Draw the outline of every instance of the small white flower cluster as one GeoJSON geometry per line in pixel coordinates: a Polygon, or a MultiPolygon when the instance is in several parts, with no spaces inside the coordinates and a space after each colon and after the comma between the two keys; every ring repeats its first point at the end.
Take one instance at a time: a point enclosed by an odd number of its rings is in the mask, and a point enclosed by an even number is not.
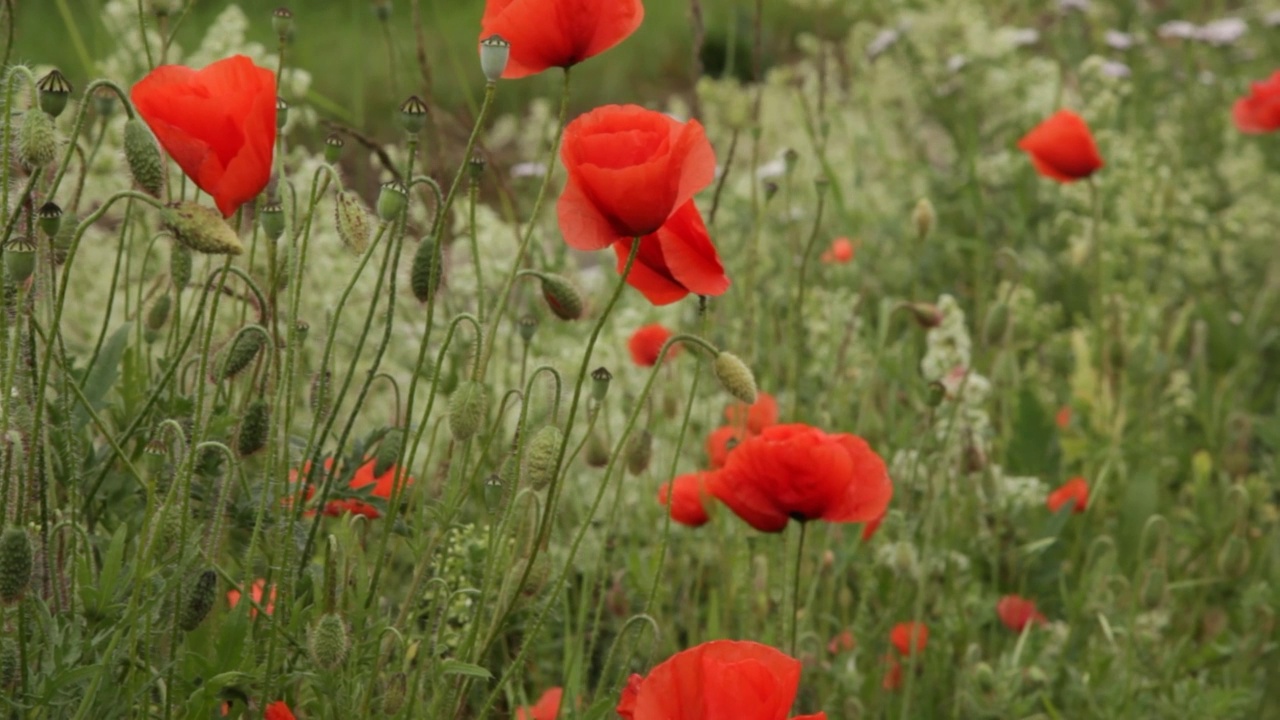
{"type": "Polygon", "coordinates": [[[1232,45],[1242,38],[1248,29],[1247,23],[1241,18],[1228,17],[1212,21],[1202,25],[1183,20],[1168,21],[1157,28],[1157,35],[1163,39],[1172,39],[1193,40],[1216,46],[1232,45]]]}

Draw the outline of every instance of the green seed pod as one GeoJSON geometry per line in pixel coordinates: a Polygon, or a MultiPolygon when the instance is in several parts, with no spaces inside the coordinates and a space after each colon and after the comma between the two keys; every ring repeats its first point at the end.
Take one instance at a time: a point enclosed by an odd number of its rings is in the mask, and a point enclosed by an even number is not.
{"type": "Polygon", "coordinates": [[[293,14],[287,7],[278,7],[272,13],[271,25],[278,38],[283,41],[289,38],[293,29],[293,14]]]}
{"type": "Polygon", "coordinates": [[[470,183],[475,186],[482,180],[487,163],[485,159],[482,155],[477,154],[472,156],[468,162],[468,172],[470,183]]]}
{"type": "Polygon", "coordinates": [[[154,331],[158,331],[163,328],[167,321],[172,305],[172,298],[167,292],[152,302],[145,319],[145,327],[150,330],[154,331]]]}
{"type": "Polygon", "coordinates": [[[495,83],[500,79],[508,63],[511,44],[501,36],[494,34],[480,41],[480,60],[482,71],[489,83],[495,83]]]}
{"type": "Polygon", "coordinates": [[[472,380],[468,380],[460,383],[451,395],[448,414],[450,430],[455,440],[462,442],[471,438],[479,431],[486,418],[488,407],[488,395],[486,387],[482,383],[472,380]]]}
{"type": "Polygon", "coordinates": [[[592,399],[597,403],[601,403],[607,395],[610,383],[612,379],[612,374],[604,367],[602,366],[592,371],[591,376],[592,380],[591,395],[592,399]]]}
{"type": "Polygon", "coordinates": [[[162,156],[155,140],[145,123],[136,117],[125,122],[124,130],[124,141],[125,155],[132,177],[142,190],[155,197],[160,197],[163,188],[164,166],[162,156]]]}
{"type": "Polygon", "coordinates": [[[231,344],[224,352],[219,361],[220,374],[219,379],[226,380],[236,376],[247,368],[254,360],[262,349],[265,343],[262,333],[256,330],[252,330],[237,335],[231,344]]]}
{"type": "Polygon", "coordinates": [[[425,121],[428,109],[425,103],[416,96],[411,96],[400,105],[399,112],[401,125],[408,134],[413,135],[421,131],[425,125],[425,121]]]}
{"type": "Polygon", "coordinates": [[[735,355],[727,352],[719,352],[713,364],[713,371],[723,387],[732,395],[743,402],[750,404],[756,402],[757,390],[754,375],[744,362],[735,355]]]}
{"type": "Polygon", "coordinates": [[[190,283],[193,271],[193,256],[191,250],[183,244],[176,243],[171,246],[170,259],[170,277],[175,290],[182,291],[190,283]]]}
{"type": "Polygon", "coordinates": [[[40,208],[37,213],[38,225],[41,230],[47,237],[52,238],[56,237],[61,229],[63,212],[60,206],[54,202],[50,201],[45,203],[40,208]]]}
{"type": "Polygon", "coordinates": [[[251,402],[246,409],[242,419],[236,441],[236,450],[241,457],[247,457],[259,451],[266,446],[270,427],[270,407],[266,399],[258,399],[251,402]]]}
{"type": "Polygon", "coordinates": [[[393,428],[383,438],[375,457],[373,472],[374,477],[380,477],[395,466],[404,447],[405,431],[399,428],[393,428]]]}
{"type": "Polygon", "coordinates": [[[277,241],[285,232],[285,219],[282,206],[279,202],[272,201],[264,205],[259,213],[259,223],[265,235],[272,241],[277,241]]]}
{"type": "Polygon", "coordinates": [[[341,157],[345,142],[341,135],[335,133],[329,135],[326,139],[325,143],[324,154],[325,161],[331,165],[336,164],[341,157]]]}
{"type": "Polygon", "coordinates": [[[277,97],[276,104],[276,124],[277,130],[282,130],[287,123],[288,118],[289,104],[281,97],[277,97]]]}
{"type": "Polygon", "coordinates": [[[244,249],[234,230],[229,226],[217,210],[188,201],[168,205],[161,213],[161,221],[177,240],[191,250],[205,254],[226,255],[241,255],[244,249]]]}
{"type": "Polygon", "coordinates": [[[608,465],[610,455],[610,451],[603,437],[598,432],[592,432],[589,437],[585,452],[585,458],[588,465],[592,467],[604,467],[608,465]]]}
{"type": "Polygon", "coordinates": [[[65,263],[73,243],[76,230],[79,220],[75,213],[67,212],[63,216],[57,234],[52,240],[52,258],[56,266],[65,263]]]}
{"type": "Polygon", "coordinates": [[[517,323],[517,329],[522,340],[526,345],[531,342],[537,328],[537,319],[531,316],[522,316],[517,323]]]}
{"type": "Polygon", "coordinates": [[[368,214],[360,200],[353,194],[343,190],[337,196],[335,207],[335,219],[339,235],[346,247],[356,255],[362,255],[368,247],[370,238],[372,234],[372,223],[368,214]]]}
{"type": "Polygon", "coordinates": [[[382,712],[386,715],[393,716],[398,714],[403,707],[407,696],[407,675],[403,672],[396,672],[388,678],[383,689],[382,702],[382,712]]]}
{"type": "Polygon", "coordinates": [[[189,587],[182,607],[179,613],[179,628],[186,632],[192,632],[202,623],[214,606],[217,596],[217,573],[210,569],[202,572],[189,587]]]}
{"type": "Polygon", "coordinates": [[[530,440],[525,450],[525,472],[529,485],[536,491],[540,491],[549,485],[555,477],[557,462],[564,435],[560,428],[554,425],[548,425],[537,431],[530,440]]]}
{"type": "Polygon", "coordinates": [[[553,274],[541,274],[540,277],[543,296],[552,312],[562,320],[576,320],[582,317],[584,310],[584,305],[581,295],[568,279],[562,276],[553,274]]]}
{"type": "Polygon", "coordinates": [[[17,141],[18,156],[24,165],[31,168],[41,167],[53,161],[57,151],[57,141],[53,118],[46,112],[38,108],[31,108],[24,114],[17,141]]]}
{"type": "Polygon", "coordinates": [[[162,552],[180,547],[183,535],[181,511],[180,507],[171,507],[165,503],[156,508],[153,524],[156,537],[154,541],[162,552]]]}
{"type": "Polygon", "coordinates": [[[73,90],[72,85],[60,71],[55,68],[38,81],[37,86],[40,92],[39,99],[41,109],[53,118],[57,118],[65,110],[69,97],[73,90]]]}
{"type": "Polygon", "coordinates": [[[33,275],[36,264],[36,249],[34,244],[22,237],[15,237],[7,243],[4,253],[5,266],[11,279],[18,284],[24,283],[33,275]]]}
{"type": "Polygon", "coordinates": [[[334,670],[341,666],[347,655],[349,648],[349,635],[346,624],[339,615],[327,612],[311,627],[308,637],[308,646],[313,664],[324,670],[334,670]]]}
{"type": "Polygon", "coordinates": [[[0,538],[0,602],[11,604],[20,599],[30,584],[33,568],[33,549],[27,531],[21,528],[8,528],[0,538]]]}
{"type": "Polygon", "coordinates": [[[332,371],[324,370],[316,373],[312,378],[309,395],[309,407],[315,418],[315,422],[319,422],[327,416],[331,408],[332,396],[332,371]]]}
{"type": "Polygon", "coordinates": [[[627,453],[627,462],[628,470],[634,475],[641,475],[648,467],[652,458],[652,434],[647,430],[643,430],[631,436],[628,442],[627,453]]]}
{"type": "Polygon", "coordinates": [[[420,302],[425,303],[430,301],[438,289],[442,278],[443,257],[437,258],[436,243],[428,239],[424,239],[419,245],[415,252],[411,267],[410,278],[410,284],[414,295],[420,302]]]}
{"type": "Polygon", "coordinates": [[[395,180],[382,184],[376,206],[377,213],[380,219],[385,222],[390,222],[398,218],[408,205],[408,191],[402,183],[395,180]]]}

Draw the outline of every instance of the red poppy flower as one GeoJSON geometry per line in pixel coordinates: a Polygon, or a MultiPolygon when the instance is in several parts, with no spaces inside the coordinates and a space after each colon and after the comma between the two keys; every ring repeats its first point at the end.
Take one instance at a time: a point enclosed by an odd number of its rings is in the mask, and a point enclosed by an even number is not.
{"type": "Polygon", "coordinates": [[[830,264],[845,264],[851,262],[855,255],[855,246],[847,237],[841,237],[834,240],[829,249],[822,254],[821,261],[830,264]]]}
{"type": "Polygon", "coordinates": [[[1074,501],[1073,512],[1078,514],[1084,512],[1087,506],[1089,491],[1088,483],[1081,477],[1074,477],[1049,494],[1047,501],[1047,506],[1051,513],[1056,513],[1069,502],[1074,501]]]}
{"type": "Polygon", "coordinates": [[[728,455],[725,466],[711,475],[707,482],[708,490],[750,525],[763,532],[778,532],[784,529],[789,519],[855,523],[873,520],[883,513],[892,495],[892,485],[883,461],[862,438],[849,434],[829,434],[807,425],[789,424],[766,428],[761,434],[745,440],[728,455]]]}
{"type": "Polygon", "coordinates": [[[1088,126],[1081,117],[1068,110],[1061,110],[1032,130],[1019,141],[1017,146],[1029,154],[1035,167],[1042,175],[1060,182],[1071,182],[1088,177],[1104,166],[1088,126]]]}
{"type": "Polygon", "coordinates": [[[1047,620],[1037,609],[1035,602],[1016,595],[1006,595],[999,600],[996,607],[998,617],[1005,626],[1014,632],[1021,633],[1029,623],[1044,624],[1047,620]]]}
{"type": "Polygon", "coordinates": [[[264,713],[264,720],[295,720],[295,716],[287,704],[283,701],[276,701],[267,706],[264,713]]]}
{"type": "Polygon", "coordinates": [[[488,0],[482,20],[481,39],[496,34],[511,43],[509,59],[503,78],[519,78],[538,73],[553,67],[569,67],[610,49],[632,34],[641,24],[644,12],[640,0],[488,0]]]}
{"type": "Polygon", "coordinates": [[[748,433],[744,428],[732,426],[723,426],[711,432],[706,440],[706,449],[711,467],[716,470],[725,466],[728,456],[733,449],[745,439],[748,433]]]}
{"type": "MultiPolygon", "coordinates": [[[[615,710],[623,720],[782,720],[786,718],[797,693],[801,668],[800,662],[773,648],[753,642],[721,640],[708,642],[678,653],[652,669],[647,677],[632,675],[615,710]]],[[[824,720],[824,712],[797,717],[791,720],[824,720]]]]}
{"type": "Polygon", "coordinates": [[[875,518],[869,521],[864,526],[861,535],[861,541],[865,543],[871,540],[878,530],[884,519],[887,512],[887,507],[885,511],[875,518]]]}
{"type": "Polygon", "coordinates": [[[1276,71],[1268,80],[1252,83],[1249,94],[1237,100],[1233,107],[1233,118],[1237,127],[1241,132],[1253,134],[1272,132],[1280,129],[1280,71],[1276,71]]]}
{"type": "Polygon", "coordinates": [[[900,688],[902,683],[902,670],[901,663],[889,653],[883,658],[889,667],[882,682],[882,687],[887,690],[896,690],[900,688]]]}
{"type": "Polygon", "coordinates": [[[238,55],[215,62],[199,71],[182,66],[168,65],[157,67],[132,88],[131,97],[133,104],[166,151],[197,186],[212,197],[224,217],[229,217],[244,203],[256,197],[268,183],[276,137],[276,112],[277,92],[274,72],[255,65],[247,56],[238,55]]]}
{"type": "MultiPolygon", "coordinates": [[[[276,588],[274,584],[270,589],[269,595],[264,606],[263,600],[265,587],[265,579],[259,578],[251,585],[250,593],[253,604],[249,611],[251,617],[256,617],[258,613],[257,607],[263,607],[268,615],[272,615],[274,610],[274,604],[276,597],[276,588]]],[[[234,609],[238,604],[242,596],[240,589],[233,588],[227,591],[227,599],[230,607],[234,609]]]]}
{"type": "Polygon", "coordinates": [[[748,431],[753,434],[759,434],[766,428],[778,423],[778,407],[776,399],[767,392],[757,392],[757,401],[749,406],[741,402],[732,404],[726,408],[725,416],[729,424],[738,427],[745,425],[748,431]]]}
{"type": "Polygon", "coordinates": [[[324,515],[331,517],[340,517],[347,514],[361,515],[369,519],[377,519],[381,517],[380,511],[374,506],[354,498],[343,498],[328,501],[325,506],[324,515]]]}
{"type": "MultiPolygon", "coordinates": [[[[358,469],[349,484],[350,489],[357,490],[372,484],[374,487],[371,493],[374,497],[390,500],[395,489],[395,481],[399,466],[393,465],[380,476],[374,477],[375,460],[371,459],[358,469]]],[[[413,478],[406,473],[402,479],[405,487],[413,484],[413,478]]]]}
{"type": "MultiPolygon", "coordinates": [[[[642,238],[639,252],[626,282],[638,290],[654,305],[666,305],[682,299],[692,292],[699,295],[716,296],[723,294],[730,284],[715,248],[710,239],[701,215],[693,201],[689,199],[657,231],[642,238]]],[[[624,270],[634,239],[623,239],[612,244],[617,257],[617,270],[620,274],[624,270]]]]}
{"type": "MultiPolygon", "coordinates": [[[[715,155],[702,126],[695,119],[684,124],[662,113],[631,105],[602,106],[575,119],[566,127],[560,154],[569,176],[557,207],[560,228],[566,242],[576,249],[588,251],[603,249],[616,242],[657,233],[673,214],[714,179],[715,155]]],[[[669,245],[663,244],[664,254],[671,263],[669,245]]]]}
{"type": "Polygon", "coordinates": [[[1055,424],[1060,430],[1064,430],[1068,428],[1071,422],[1073,413],[1072,408],[1068,405],[1063,405],[1057,412],[1055,416],[1055,424]]]}
{"type": "Polygon", "coordinates": [[[704,503],[706,472],[697,472],[678,476],[672,481],[661,486],[658,495],[659,502],[665,506],[669,506],[669,511],[673,520],[690,527],[699,527],[707,523],[709,519],[704,503]]]}
{"type": "MultiPolygon", "coordinates": [[[[394,465],[380,476],[374,477],[375,459],[370,459],[356,470],[348,485],[351,490],[358,490],[373,484],[372,496],[386,500],[390,499],[394,491],[397,467],[394,465]]],[[[323,512],[326,516],[337,517],[348,513],[362,515],[370,519],[377,519],[381,517],[379,509],[375,506],[356,498],[334,498],[326,503],[323,512]]],[[[281,499],[282,504],[290,506],[297,501],[309,501],[316,494],[314,485],[309,484],[292,494],[281,499]]],[[[332,471],[334,463],[333,458],[326,458],[323,463],[325,471],[332,471]]],[[[298,471],[290,470],[289,479],[292,484],[300,481],[298,471]]],[[[411,486],[415,480],[407,475],[401,479],[405,487],[411,486]]],[[[302,475],[309,474],[311,466],[309,462],[303,464],[302,475]]],[[[314,511],[308,510],[304,515],[308,517],[314,516],[314,511]]]]}
{"type": "MultiPolygon", "coordinates": [[[[639,328],[633,333],[628,342],[628,346],[633,362],[642,367],[651,367],[657,363],[663,346],[672,335],[671,331],[659,324],[651,324],[639,328]]],[[[678,345],[667,352],[665,360],[669,360],[677,354],[678,345]]]]}
{"type": "Polygon", "coordinates": [[[927,644],[929,634],[927,626],[923,623],[917,622],[906,622],[895,625],[892,629],[890,635],[890,640],[899,653],[905,656],[909,656],[916,652],[923,652],[927,644]]]}
{"type": "Polygon", "coordinates": [[[827,646],[829,654],[835,655],[852,650],[856,645],[855,638],[850,630],[845,630],[832,637],[827,646]]]}
{"type": "Polygon", "coordinates": [[[516,720],[557,720],[564,690],[560,687],[553,687],[542,694],[536,704],[531,707],[516,709],[516,720]]]}

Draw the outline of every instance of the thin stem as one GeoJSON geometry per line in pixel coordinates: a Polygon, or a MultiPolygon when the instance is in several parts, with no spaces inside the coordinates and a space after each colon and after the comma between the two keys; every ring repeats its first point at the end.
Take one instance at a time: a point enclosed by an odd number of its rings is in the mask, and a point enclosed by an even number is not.
{"type": "Polygon", "coordinates": [[[799,369],[805,358],[805,327],[803,305],[808,284],[806,280],[807,270],[818,240],[825,202],[826,192],[819,191],[818,204],[810,237],[802,256],[797,281],[797,293],[795,305],[793,310],[792,327],[794,333],[793,344],[795,353],[791,367],[789,386],[792,393],[792,418],[798,418],[801,394],[799,384],[799,369]]]}
{"type": "Polygon", "coordinates": [[[807,522],[799,522],[800,529],[793,571],[792,589],[792,606],[790,616],[790,627],[789,644],[790,654],[794,657],[797,651],[798,623],[800,611],[799,599],[801,567],[808,524],[807,522]]]}

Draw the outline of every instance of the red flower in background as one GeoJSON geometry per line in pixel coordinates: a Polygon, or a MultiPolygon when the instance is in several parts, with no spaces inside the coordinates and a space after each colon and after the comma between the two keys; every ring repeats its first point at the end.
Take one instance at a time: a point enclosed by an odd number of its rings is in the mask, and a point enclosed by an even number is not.
{"type": "Polygon", "coordinates": [[[677,476],[674,480],[661,486],[658,495],[659,503],[668,507],[671,517],[674,521],[690,527],[699,527],[707,523],[710,519],[704,504],[705,488],[705,480],[708,473],[700,472],[677,476]]]}
{"type": "Polygon", "coordinates": [[[488,0],[482,20],[481,40],[495,34],[511,43],[509,59],[503,78],[519,78],[538,73],[553,67],[568,67],[608,50],[632,34],[642,23],[644,11],[640,0],[488,0]]]}
{"type": "MultiPolygon", "coordinates": [[[[659,306],[669,304],[682,299],[692,292],[700,295],[715,296],[723,294],[731,285],[694,201],[689,200],[676,211],[657,232],[643,236],[638,254],[626,282],[642,293],[653,304],[659,306]]],[[[612,244],[617,258],[617,270],[621,275],[632,247],[633,239],[623,239],[612,244]]]]}
{"type": "Polygon", "coordinates": [[[821,261],[830,264],[845,264],[851,262],[854,258],[856,249],[854,243],[850,241],[847,237],[841,237],[834,240],[829,249],[822,254],[821,261]]]}
{"type": "Polygon", "coordinates": [[[856,645],[855,638],[850,630],[844,630],[834,636],[829,642],[827,648],[829,654],[835,655],[852,650],[856,645]]]}
{"type": "Polygon", "coordinates": [[[1236,101],[1233,107],[1233,119],[1240,132],[1255,134],[1272,132],[1280,129],[1280,71],[1276,71],[1269,79],[1251,84],[1250,93],[1236,101]]]}
{"type": "Polygon", "coordinates": [[[1065,430],[1069,428],[1073,415],[1072,407],[1068,405],[1064,405],[1055,413],[1055,423],[1060,430],[1065,430]]]}
{"type": "Polygon", "coordinates": [[[526,708],[519,708],[516,712],[516,720],[557,720],[563,694],[563,689],[559,687],[554,687],[544,692],[534,706],[526,708]]]}
{"type": "Polygon", "coordinates": [[[1016,595],[1006,595],[999,600],[996,607],[998,617],[1005,626],[1014,632],[1021,633],[1029,623],[1044,624],[1047,620],[1037,609],[1035,602],[1016,595]]]}
{"type": "Polygon", "coordinates": [[[715,469],[721,468],[726,464],[729,453],[749,435],[743,427],[723,426],[711,432],[706,440],[706,449],[711,467],[715,469]]]}
{"type": "Polygon", "coordinates": [[[738,427],[745,425],[748,431],[753,434],[758,434],[768,427],[777,424],[779,415],[776,399],[767,392],[758,392],[756,402],[749,406],[741,402],[732,404],[726,408],[725,416],[729,424],[738,427]]]}
{"type": "Polygon", "coordinates": [[[1051,513],[1056,513],[1068,503],[1074,501],[1073,513],[1082,513],[1086,510],[1089,493],[1088,481],[1081,477],[1074,477],[1049,494],[1047,500],[1047,506],[1051,513]]]}
{"type": "MultiPolygon", "coordinates": [[[[358,490],[372,485],[371,496],[385,500],[390,500],[394,491],[397,468],[395,464],[380,476],[374,476],[375,460],[371,459],[356,470],[348,485],[351,490],[358,490]]],[[[336,498],[328,501],[324,506],[323,514],[330,517],[337,517],[347,514],[358,514],[370,519],[377,519],[381,517],[378,507],[357,498],[336,498]]],[[[282,504],[291,505],[297,501],[310,501],[315,493],[315,486],[309,483],[292,495],[282,498],[282,504]]],[[[325,471],[332,471],[335,460],[331,457],[325,459],[323,465],[325,471]]],[[[289,476],[290,483],[296,483],[300,481],[299,472],[291,470],[289,476]]],[[[406,488],[414,483],[413,477],[405,475],[402,479],[402,485],[406,488]]],[[[303,464],[302,475],[309,475],[311,471],[311,463],[303,464]]],[[[314,515],[314,511],[308,509],[303,516],[310,517],[314,515]]]]}
{"type": "MultiPolygon", "coordinates": [[[[672,335],[671,331],[659,324],[650,324],[637,329],[629,339],[628,346],[633,362],[642,367],[650,367],[657,364],[663,346],[672,335]]],[[[678,352],[678,346],[669,349],[663,361],[672,359],[678,352]]]]}
{"type": "Polygon", "coordinates": [[[1061,110],[1032,130],[1019,141],[1017,146],[1029,154],[1035,167],[1042,175],[1060,182],[1071,182],[1085,178],[1102,168],[1104,164],[1087,124],[1081,117],[1068,110],[1061,110]]]}
{"type": "Polygon", "coordinates": [[[763,532],[780,532],[790,519],[802,521],[819,519],[839,523],[867,522],[881,516],[894,492],[884,462],[862,438],[849,434],[831,434],[804,424],[775,425],[741,443],[728,456],[725,466],[711,475],[707,482],[708,490],[750,525],[763,532]]]}
{"type": "Polygon", "coordinates": [[[285,701],[276,701],[266,707],[264,713],[264,720],[295,720],[295,716],[285,701]]]}
{"type": "MultiPolygon", "coordinates": [[[[647,677],[632,674],[615,710],[623,720],[782,720],[786,718],[797,693],[801,668],[800,662],[773,648],[753,642],[721,640],[704,643],[676,654],[652,669],[647,677]]],[[[797,716],[791,720],[825,720],[824,712],[811,715],[797,716]]]]}
{"type": "MultiPolygon", "coordinates": [[[[272,615],[274,610],[274,604],[276,597],[276,589],[274,585],[270,588],[269,595],[264,605],[263,600],[266,583],[264,579],[258,578],[251,587],[250,595],[254,605],[250,607],[250,617],[256,617],[258,613],[257,605],[263,607],[268,615],[272,615]]],[[[234,588],[227,591],[227,599],[230,607],[234,610],[243,595],[239,589],[234,588]]]]}
{"type": "Polygon", "coordinates": [[[890,640],[899,653],[908,657],[914,653],[923,652],[927,644],[929,634],[927,626],[923,623],[917,622],[906,622],[895,625],[892,629],[890,635],[890,640]]]}
{"type": "Polygon", "coordinates": [[[166,151],[197,186],[212,197],[224,217],[230,217],[241,205],[257,196],[269,182],[276,132],[276,111],[277,93],[274,73],[253,63],[248,57],[237,55],[213,63],[199,71],[176,65],[158,66],[131,89],[132,103],[166,151]]]}

